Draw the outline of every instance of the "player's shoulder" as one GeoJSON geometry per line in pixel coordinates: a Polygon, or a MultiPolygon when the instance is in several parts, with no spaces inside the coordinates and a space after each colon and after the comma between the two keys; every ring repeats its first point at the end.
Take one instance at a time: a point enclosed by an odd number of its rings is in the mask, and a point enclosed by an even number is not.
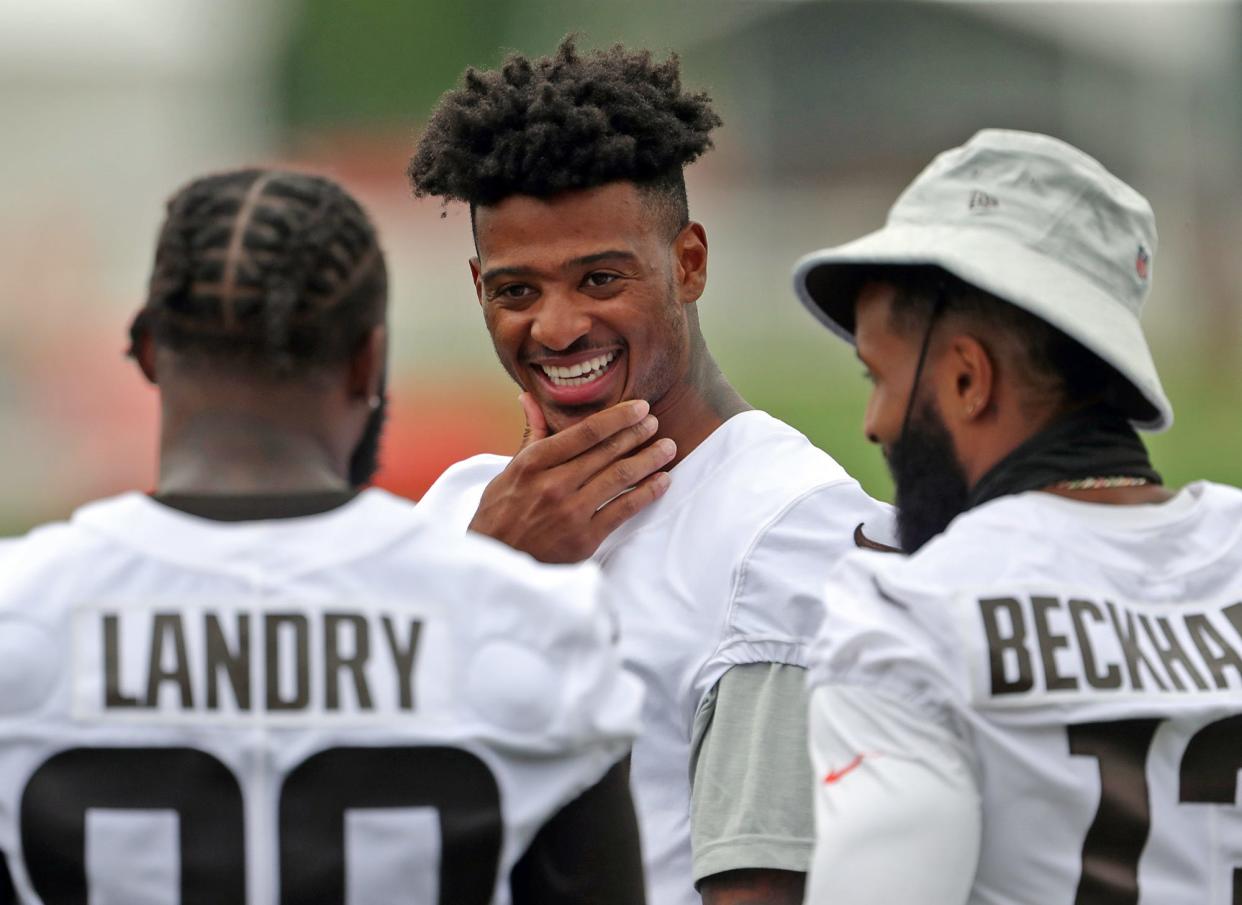
{"type": "Polygon", "coordinates": [[[628,744],[637,732],[642,696],[641,683],[623,670],[618,647],[617,602],[595,563],[544,564],[493,539],[467,532],[459,533],[428,525],[422,541],[434,540],[435,567],[423,570],[419,592],[451,603],[458,640],[470,665],[462,692],[492,725],[520,735],[525,743],[553,750],[610,739],[628,744]]]}
{"type": "Polygon", "coordinates": [[[767,491],[778,487],[793,490],[848,480],[849,476],[843,467],[794,427],[761,410],[751,410],[736,415],[725,422],[703,445],[709,448],[714,471],[721,477],[736,473],[745,474],[749,479],[749,484],[767,491]]]}
{"type": "Polygon", "coordinates": [[[107,545],[99,536],[83,527],[78,518],[81,512],[94,508],[129,509],[131,493],[89,503],[68,519],[49,522],[33,527],[24,535],[4,539],[0,544],[0,601],[8,598],[33,584],[47,589],[51,583],[60,583],[74,578],[77,572],[65,568],[66,563],[80,561],[101,553],[107,545]]]}
{"type": "Polygon", "coordinates": [[[931,541],[900,568],[908,580],[932,584],[949,582],[960,585],[967,576],[975,586],[1094,572],[1100,566],[1111,574],[1138,571],[1152,575],[1184,572],[1188,562],[1227,559],[1242,556],[1242,490],[1226,485],[1197,481],[1181,489],[1166,502],[1133,506],[1114,506],[1080,501],[1042,492],[1031,492],[999,498],[959,515],[942,534],[931,541]]]}
{"type": "Polygon", "coordinates": [[[481,454],[460,461],[448,467],[422,496],[417,505],[424,516],[432,518],[447,526],[463,532],[473,517],[485,488],[511,461],[510,457],[492,454],[481,454]]]}
{"type": "Polygon", "coordinates": [[[433,484],[432,490],[443,487],[461,488],[475,485],[480,482],[487,483],[507,466],[512,457],[496,454],[485,453],[475,455],[450,465],[433,484]]]}
{"type": "MultiPolygon", "coordinates": [[[[780,545],[787,541],[782,532],[818,534],[822,544],[852,546],[855,528],[860,524],[870,525],[870,534],[886,544],[892,539],[892,508],[870,497],[837,461],[791,426],[762,411],[752,410],[733,417],[711,437],[707,461],[689,477],[697,483],[694,505],[709,512],[713,524],[751,536],[751,546],[766,543],[780,545]]],[[[674,487],[683,476],[678,473],[685,463],[673,472],[674,487]]]]}

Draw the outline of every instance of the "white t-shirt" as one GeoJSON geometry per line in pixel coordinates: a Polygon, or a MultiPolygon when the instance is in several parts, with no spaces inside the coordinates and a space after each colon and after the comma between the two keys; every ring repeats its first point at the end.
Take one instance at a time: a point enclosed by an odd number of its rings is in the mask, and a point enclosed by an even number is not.
{"type": "MultiPolygon", "coordinates": [[[[730,418],[673,469],[667,494],[609,536],[594,556],[615,590],[625,664],[646,683],[642,733],[633,750],[632,779],[644,849],[649,901],[653,905],[698,905],[700,898],[694,890],[690,838],[690,744],[696,711],[716,682],[731,666],[767,662],[807,666],[809,645],[821,618],[819,593],[831,567],[845,551],[854,549],[854,529],[865,522],[868,536],[882,540],[892,535],[891,510],[869,498],[835,461],[790,427],[763,412],[749,411],[730,418]]],[[[479,456],[450,467],[418,505],[425,511],[464,530],[475,513],[484,488],[509,462],[502,456],[479,456]]]]}
{"type": "Polygon", "coordinates": [[[85,506],[67,522],[36,530],[8,555],[0,579],[0,841],[21,900],[127,903],[326,901],[434,903],[439,892],[458,905],[508,903],[508,872],[543,824],[623,758],[637,728],[642,686],[622,670],[614,645],[615,626],[594,567],[544,567],[487,539],[441,532],[407,502],[372,489],[331,512],[299,518],[225,524],[189,516],[134,493],[85,506]]]}
{"type": "Polygon", "coordinates": [[[817,687],[811,713],[820,819],[809,903],[893,902],[905,877],[929,876],[928,890],[954,887],[942,871],[955,870],[962,897],[973,903],[1236,903],[1242,895],[1242,805],[1237,796],[1242,760],[1242,490],[1198,482],[1161,505],[1105,507],[1037,492],[1002,498],[957,518],[944,533],[911,558],[861,552],[848,557],[827,587],[827,610],[810,679],[817,687]],[[851,859],[870,839],[886,847],[884,860],[902,871],[878,869],[862,878],[868,858],[851,859]],[[898,829],[891,846],[879,813],[890,815],[887,825],[898,829]]]}

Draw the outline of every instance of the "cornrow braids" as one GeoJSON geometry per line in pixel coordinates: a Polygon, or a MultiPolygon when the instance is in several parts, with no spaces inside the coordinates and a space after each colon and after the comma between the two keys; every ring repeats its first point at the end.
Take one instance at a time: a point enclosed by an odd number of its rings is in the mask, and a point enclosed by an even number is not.
{"type": "Polygon", "coordinates": [[[689,220],[682,169],[712,147],[711,131],[722,123],[706,93],[683,91],[677,55],[657,63],[649,51],[628,50],[621,45],[580,54],[572,36],[564,38],[553,56],[532,58],[513,53],[498,70],[467,69],[459,86],[443,94],[425,129],[407,170],[415,194],[467,202],[473,211],[517,194],[541,197],[627,179],[646,189],[664,203],[678,228],[689,220]]]}
{"type": "Polygon", "coordinates": [[[130,326],[131,351],[145,334],[157,343],[215,366],[230,365],[274,377],[287,377],[309,368],[339,363],[349,357],[370,328],[383,321],[387,290],[386,268],[375,230],[361,206],[335,182],[319,176],[261,169],[245,169],[196,179],[171,197],[159,238],[146,303],[130,326]]]}

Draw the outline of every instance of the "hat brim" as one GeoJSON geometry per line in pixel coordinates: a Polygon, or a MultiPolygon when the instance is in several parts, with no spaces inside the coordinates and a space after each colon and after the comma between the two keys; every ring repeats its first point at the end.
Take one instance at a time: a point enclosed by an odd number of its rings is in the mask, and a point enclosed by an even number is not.
{"type": "Polygon", "coordinates": [[[1028,311],[1073,338],[1100,357],[1130,383],[1144,406],[1129,413],[1136,428],[1153,432],[1167,430],[1173,423],[1172,407],[1163,390],[1138,318],[1098,285],[1080,273],[1003,236],[984,230],[902,224],[889,226],[844,245],[807,254],[796,263],[793,277],[796,296],[822,324],[853,345],[854,341],[854,304],[859,282],[871,268],[883,266],[937,266],[968,283],[1028,311]]]}

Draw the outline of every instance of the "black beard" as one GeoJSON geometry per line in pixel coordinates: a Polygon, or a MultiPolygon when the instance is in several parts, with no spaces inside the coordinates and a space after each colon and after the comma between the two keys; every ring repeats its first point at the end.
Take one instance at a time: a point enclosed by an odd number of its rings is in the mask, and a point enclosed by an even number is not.
{"type": "Polygon", "coordinates": [[[379,468],[379,457],[382,435],[387,413],[388,399],[385,388],[381,387],[380,394],[380,404],[371,412],[361,437],[351,456],[348,476],[351,487],[358,489],[370,484],[379,468]]]}
{"type": "Polygon", "coordinates": [[[903,552],[914,553],[935,536],[943,532],[954,518],[967,508],[968,486],[947,428],[934,404],[919,405],[912,414],[903,436],[889,451],[888,462],[895,485],[898,535],[903,552]]]}

